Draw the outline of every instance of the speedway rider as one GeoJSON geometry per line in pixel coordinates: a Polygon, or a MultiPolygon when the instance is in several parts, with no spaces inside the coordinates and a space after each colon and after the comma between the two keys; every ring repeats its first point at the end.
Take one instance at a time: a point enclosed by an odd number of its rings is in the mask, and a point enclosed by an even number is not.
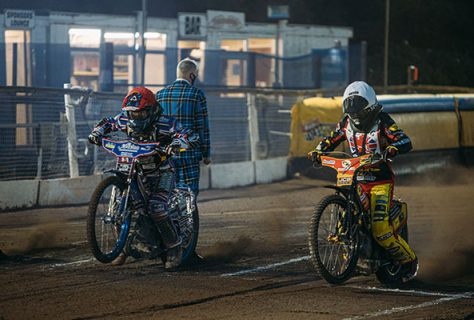
{"type": "MultiPolygon", "coordinates": [[[[142,142],[159,142],[167,146],[168,153],[172,154],[183,148],[199,146],[199,137],[189,129],[184,129],[174,118],[162,115],[162,108],[157,102],[152,91],[144,87],[137,87],[129,92],[123,101],[122,112],[113,118],[109,117],[101,120],[95,127],[89,137],[90,142],[97,145],[101,145],[101,137],[105,134],[115,131],[122,131],[135,140],[142,142]]],[[[160,163],[161,159],[159,155],[141,157],[139,162],[145,174],[144,183],[148,199],[148,211],[162,237],[163,243],[167,250],[166,269],[176,268],[181,264],[182,255],[181,240],[173,223],[168,214],[168,200],[174,187],[175,175],[174,164],[170,157],[160,163]]],[[[112,264],[116,265],[124,264],[126,257],[125,253],[121,253],[112,264]]],[[[134,199],[138,210],[143,210],[141,201],[134,199]]]]}
{"type": "MultiPolygon", "coordinates": [[[[365,154],[381,154],[386,152],[388,157],[393,157],[398,154],[409,152],[412,148],[411,140],[397,125],[389,115],[382,111],[382,107],[378,102],[373,88],[363,81],[357,81],[350,84],[345,90],[342,101],[343,107],[343,116],[336,128],[329,136],[323,138],[314,150],[308,153],[308,158],[320,162],[321,153],[332,151],[343,141],[347,139],[351,153],[355,157],[365,154]]],[[[407,281],[415,277],[418,269],[418,259],[406,241],[399,235],[395,235],[389,222],[389,212],[394,186],[394,175],[389,165],[384,161],[375,168],[368,168],[366,173],[363,169],[357,179],[361,182],[361,189],[370,195],[371,201],[370,209],[372,220],[372,233],[377,242],[387,251],[394,260],[399,262],[404,270],[403,281],[407,281]]]]}

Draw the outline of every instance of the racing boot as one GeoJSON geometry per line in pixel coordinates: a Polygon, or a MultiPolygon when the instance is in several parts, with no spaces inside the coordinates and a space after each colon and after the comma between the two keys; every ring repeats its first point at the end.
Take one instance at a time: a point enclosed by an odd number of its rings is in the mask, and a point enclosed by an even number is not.
{"type": "Polygon", "coordinates": [[[181,264],[182,258],[182,253],[181,240],[178,234],[175,226],[168,215],[153,215],[152,217],[159,232],[161,236],[164,246],[167,250],[167,257],[165,265],[165,269],[172,269],[177,267],[181,264]]]}
{"type": "Polygon", "coordinates": [[[167,257],[165,265],[165,269],[169,270],[172,269],[179,267],[182,261],[183,250],[180,244],[172,248],[169,248],[167,252],[167,257]]]}
{"type": "Polygon", "coordinates": [[[121,252],[118,257],[111,262],[111,265],[115,266],[119,266],[124,264],[126,260],[127,256],[124,252],[121,252]]]}
{"type": "Polygon", "coordinates": [[[403,274],[402,278],[402,282],[405,283],[415,278],[418,272],[419,267],[418,258],[415,258],[414,260],[403,265],[402,266],[402,274],[403,274]]]}

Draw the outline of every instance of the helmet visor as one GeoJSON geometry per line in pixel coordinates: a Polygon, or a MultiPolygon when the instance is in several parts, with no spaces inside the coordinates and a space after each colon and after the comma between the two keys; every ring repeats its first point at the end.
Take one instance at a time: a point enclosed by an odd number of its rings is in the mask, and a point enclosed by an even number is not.
{"type": "Polygon", "coordinates": [[[365,119],[370,113],[370,109],[368,101],[364,97],[354,95],[347,98],[343,103],[343,107],[344,111],[351,119],[355,121],[359,121],[365,119]]]}

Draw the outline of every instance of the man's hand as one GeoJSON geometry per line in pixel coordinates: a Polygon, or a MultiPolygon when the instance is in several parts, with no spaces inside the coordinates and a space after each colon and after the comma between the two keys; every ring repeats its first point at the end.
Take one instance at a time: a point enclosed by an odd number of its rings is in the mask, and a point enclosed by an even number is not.
{"type": "Polygon", "coordinates": [[[93,131],[88,137],[89,142],[92,144],[94,144],[100,146],[102,143],[102,135],[99,133],[101,132],[93,131]]]}
{"type": "Polygon", "coordinates": [[[208,165],[212,162],[210,158],[203,158],[203,163],[206,165],[208,165]]]}
{"type": "Polygon", "coordinates": [[[309,152],[308,151],[307,158],[313,162],[321,163],[321,158],[322,152],[318,150],[314,150],[309,152]]]}

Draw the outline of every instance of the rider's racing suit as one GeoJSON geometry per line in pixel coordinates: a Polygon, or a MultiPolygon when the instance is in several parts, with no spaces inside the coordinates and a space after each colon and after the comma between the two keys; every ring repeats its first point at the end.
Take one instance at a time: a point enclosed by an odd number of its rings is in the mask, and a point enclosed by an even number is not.
{"type": "MultiPolygon", "coordinates": [[[[152,219],[153,219],[162,238],[164,246],[169,249],[178,246],[181,242],[175,228],[168,215],[168,201],[175,183],[175,167],[171,156],[162,162],[161,155],[152,155],[154,156],[141,157],[139,163],[144,173],[144,184],[148,199],[148,211],[152,219]]],[[[165,116],[160,116],[153,123],[149,134],[136,137],[132,135],[133,138],[143,142],[159,142],[165,146],[172,144],[176,149],[189,147],[193,148],[199,145],[199,137],[189,129],[183,128],[174,118],[165,116]]],[[[115,131],[122,131],[128,134],[127,126],[128,118],[127,113],[124,111],[113,118],[104,118],[96,125],[93,131],[100,135],[106,134],[115,131]]],[[[140,195],[136,194],[131,195],[138,210],[143,205],[143,201],[140,195]]]]}
{"type": "MultiPolygon", "coordinates": [[[[370,196],[370,205],[372,232],[375,239],[393,258],[403,264],[414,261],[416,257],[409,245],[400,235],[396,235],[389,221],[389,211],[393,195],[394,175],[389,164],[383,162],[379,165],[369,167],[360,171],[356,179],[360,182],[358,190],[359,196],[363,193],[370,196]]],[[[397,125],[391,117],[386,112],[380,112],[372,128],[366,132],[362,132],[353,126],[347,115],[344,116],[330,136],[324,137],[315,150],[321,152],[333,151],[342,141],[347,140],[353,157],[371,153],[382,153],[389,147],[393,153],[406,153],[412,149],[411,140],[397,125]]]]}

